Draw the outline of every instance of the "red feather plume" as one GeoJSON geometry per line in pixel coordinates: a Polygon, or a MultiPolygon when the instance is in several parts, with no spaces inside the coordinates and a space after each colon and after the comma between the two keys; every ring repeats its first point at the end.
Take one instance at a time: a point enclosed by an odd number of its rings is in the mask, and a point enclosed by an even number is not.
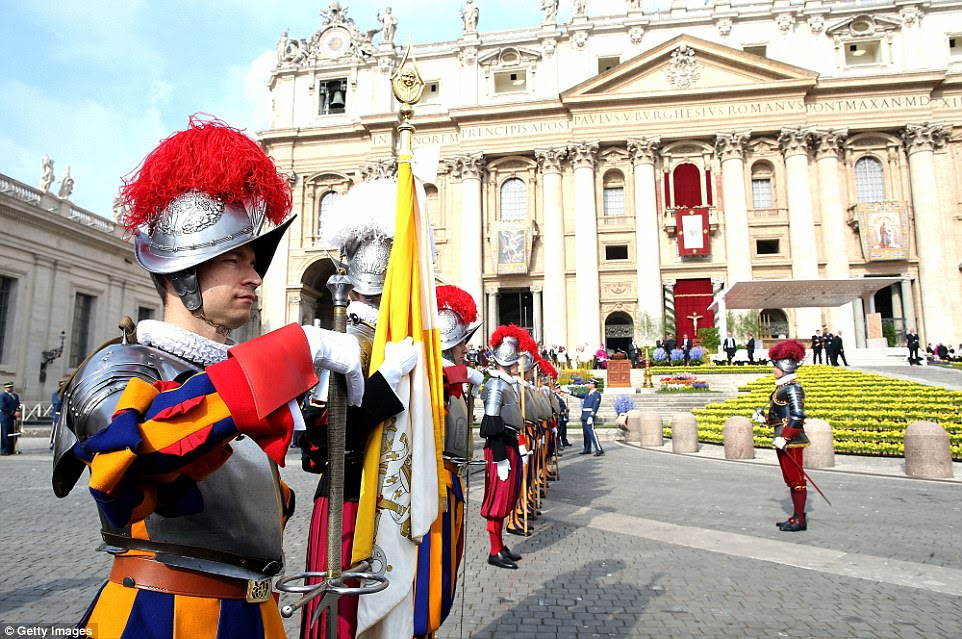
{"type": "Polygon", "coordinates": [[[513,324],[499,326],[492,335],[490,341],[490,345],[495,348],[507,337],[513,337],[518,341],[520,346],[519,350],[525,350],[525,340],[532,340],[525,330],[513,324]]]}
{"type": "Polygon", "coordinates": [[[273,162],[255,142],[241,131],[216,119],[204,120],[196,114],[190,117],[188,129],[173,134],[162,141],[142,162],[138,169],[125,177],[120,192],[120,202],[126,208],[121,222],[128,231],[149,223],[177,196],[192,190],[204,192],[229,204],[252,202],[266,205],[266,217],[275,225],[283,221],[290,212],[292,201],[290,186],[273,162]]]}
{"type": "Polygon", "coordinates": [[[769,360],[774,361],[782,359],[793,359],[797,361],[801,361],[805,359],[805,347],[798,339],[790,339],[778,343],[768,349],[769,360]]]}
{"type": "Polygon", "coordinates": [[[540,365],[543,372],[548,375],[554,379],[557,379],[559,375],[557,370],[551,363],[544,359],[540,359],[540,365]]]}
{"type": "Polygon", "coordinates": [[[457,286],[449,285],[437,286],[436,292],[438,305],[438,310],[448,309],[459,315],[465,324],[469,325],[475,322],[477,318],[477,307],[475,301],[470,294],[457,286]]]}

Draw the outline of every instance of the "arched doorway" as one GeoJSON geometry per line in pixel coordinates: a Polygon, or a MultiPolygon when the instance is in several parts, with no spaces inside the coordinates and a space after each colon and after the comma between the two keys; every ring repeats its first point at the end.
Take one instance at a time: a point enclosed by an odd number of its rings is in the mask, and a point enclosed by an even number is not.
{"type": "Polygon", "coordinates": [[[610,314],[605,321],[605,343],[606,349],[610,352],[622,351],[627,354],[633,338],[634,332],[633,321],[630,315],[624,312],[617,311],[610,314]]]}
{"type": "Polygon", "coordinates": [[[789,324],[787,314],[783,311],[779,309],[763,309],[759,315],[760,332],[763,339],[781,339],[789,336],[789,324]]]}
{"type": "Polygon", "coordinates": [[[328,279],[336,270],[333,261],[327,256],[318,259],[306,269],[301,279],[301,320],[305,323],[313,323],[314,319],[320,319],[321,328],[333,329],[333,300],[331,294],[326,285],[328,279]]]}

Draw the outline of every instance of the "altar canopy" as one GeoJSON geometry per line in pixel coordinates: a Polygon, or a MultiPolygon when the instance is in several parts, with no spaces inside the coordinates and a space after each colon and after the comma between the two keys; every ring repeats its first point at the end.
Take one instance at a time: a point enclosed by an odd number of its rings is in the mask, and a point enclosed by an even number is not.
{"type": "Polygon", "coordinates": [[[800,280],[754,280],[736,283],[723,291],[708,307],[712,311],[718,310],[719,301],[723,302],[725,308],[729,310],[741,309],[789,308],[812,307],[837,307],[901,281],[901,278],[889,277],[871,277],[865,278],[800,280]]]}

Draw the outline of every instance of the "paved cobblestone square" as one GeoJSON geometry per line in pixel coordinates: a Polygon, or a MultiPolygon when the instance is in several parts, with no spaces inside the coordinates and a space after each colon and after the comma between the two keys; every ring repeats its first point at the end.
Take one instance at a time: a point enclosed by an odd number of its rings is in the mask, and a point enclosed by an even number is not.
{"type": "MultiPolygon", "coordinates": [[[[777,467],[636,449],[609,441],[604,458],[572,454],[577,446],[562,457],[561,481],[552,483],[534,534],[527,539],[508,536],[509,545],[524,556],[519,571],[500,570],[486,565],[487,540],[479,510],[482,486],[480,475],[471,476],[466,568],[457,602],[439,638],[470,637],[832,637],[953,638],[962,635],[962,505],[959,482],[938,482],[823,471],[811,473],[836,505],[831,509],[811,491],[810,528],[806,533],[782,534],[773,525],[788,509],[788,498],[777,467]]],[[[50,455],[41,439],[27,439],[24,454],[0,462],[0,517],[4,552],[0,553],[0,622],[68,622],[78,619],[107,574],[109,558],[95,551],[99,538],[94,504],[82,487],[58,501],[49,488],[50,455]]],[[[302,569],[315,478],[302,472],[293,452],[282,474],[298,493],[298,511],[289,524],[285,545],[290,572],[302,569]]],[[[290,636],[296,636],[298,619],[286,622],[290,636]]]]}

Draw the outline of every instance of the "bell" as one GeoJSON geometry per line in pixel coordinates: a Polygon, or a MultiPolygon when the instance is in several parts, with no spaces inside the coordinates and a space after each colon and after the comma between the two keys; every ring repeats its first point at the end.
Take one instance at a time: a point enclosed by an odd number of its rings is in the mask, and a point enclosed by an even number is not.
{"type": "Polygon", "coordinates": [[[344,108],[345,105],[343,92],[339,89],[334,92],[334,93],[330,103],[330,108],[337,109],[344,108]]]}

